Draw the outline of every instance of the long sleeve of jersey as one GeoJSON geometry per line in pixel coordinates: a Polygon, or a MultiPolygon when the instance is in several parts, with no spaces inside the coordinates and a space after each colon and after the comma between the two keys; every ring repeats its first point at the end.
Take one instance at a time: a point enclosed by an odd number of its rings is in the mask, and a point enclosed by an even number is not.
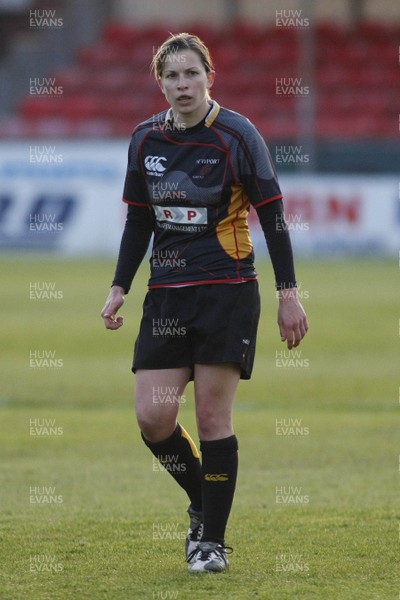
{"type": "Polygon", "coordinates": [[[275,275],[276,285],[276,290],[286,289],[296,287],[296,283],[293,256],[290,236],[285,223],[283,209],[283,204],[282,200],[276,200],[269,203],[264,204],[256,209],[262,229],[264,233],[275,275]]]}
{"type": "Polygon", "coordinates": [[[118,259],[114,278],[112,284],[120,286],[128,293],[135,275],[146,253],[153,231],[153,218],[149,209],[141,206],[129,205],[124,230],[121,241],[118,259]]]}

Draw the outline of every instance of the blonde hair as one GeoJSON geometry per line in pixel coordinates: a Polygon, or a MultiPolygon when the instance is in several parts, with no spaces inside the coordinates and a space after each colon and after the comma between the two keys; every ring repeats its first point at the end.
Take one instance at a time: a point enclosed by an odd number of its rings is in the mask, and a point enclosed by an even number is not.
{"type": "Polygon", "coordinates": [[[198,54],[207,74],[214,70],[213,62],[208,49],[199,37],[193,34],[185,33],[179,33],[177,34],[171,34],[158,49],[153,58],[151,65],[154,74],[157,79],[161,79],[163,72],[164,65],[168,56],[182,50],[192,50],[198,54]]]}

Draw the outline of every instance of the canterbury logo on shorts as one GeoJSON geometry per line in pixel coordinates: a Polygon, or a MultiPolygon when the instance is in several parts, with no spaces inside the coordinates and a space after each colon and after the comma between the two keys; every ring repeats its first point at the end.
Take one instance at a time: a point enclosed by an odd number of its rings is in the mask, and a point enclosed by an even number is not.
{"type": "Polygon", "coordinates": [[[227,473],[222,473],[218,474],[205,474],[205,480],[208,481],[216,482],[227,481],[229,478],[227,473]]]}
{"type": "Polygon", "coordinates": [[[191,224],[202,225],[207,224],[207,207],[175,207],[159,206],[153,205],[153,207],[157,221],[174,223],[179,224],[191,224]]]}

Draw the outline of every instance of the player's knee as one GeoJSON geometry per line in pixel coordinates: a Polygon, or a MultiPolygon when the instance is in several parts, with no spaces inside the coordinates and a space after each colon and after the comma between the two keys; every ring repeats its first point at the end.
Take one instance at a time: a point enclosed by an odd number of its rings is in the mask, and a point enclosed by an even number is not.
{"type": "Polygon", "coordinates": [[[220,436],[224,438],[223,433],[225,431],[227,423],[229,423],[229,418],[221,418],[221,416],[217,415],[210,410],[200,412],[202,413],[198,415],[197,420],[199,436],[201,440],[214,439],[220,436]]]}
{"type": "Polygon", "coordinates": [[[173,414],[166,414],[162,415],[155,411],[150,411],[142,408],[136,409],[136,416],[138,425],[145,438],[153,442],[158,442],[167,439],[173,432],[176,426],[176,416],[173,414]]]}
{"type": "Polygon", "coordinates": [[[176,427],[176,423],[166,424],[160,424],[144,420],[138,421],[139,427],[144,437],[151,442],[155,443],[163,441],[169,438],[172,434],[176,427]]]}
{"type": "Polygon", "coordinates": [[[146,438],[151,439],[155,435],[160,428],[160,424],[158,418],[157,420],[153,414],[141,411],[137,411],[136,416],[138,425],[141,431],[142,431],[146,438]]]}

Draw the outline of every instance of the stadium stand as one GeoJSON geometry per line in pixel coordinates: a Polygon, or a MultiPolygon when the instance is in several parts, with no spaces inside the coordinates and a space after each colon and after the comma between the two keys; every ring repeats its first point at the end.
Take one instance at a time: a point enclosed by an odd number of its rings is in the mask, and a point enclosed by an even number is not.
{"type": "MultiPolygon", "coordinates": [[[[103,137],[128,136],[136,123],[165,108],[166,104],[149,70],[149,64],[154,51],[171,28],[166,27],[139,27],[111,22],[105,28],[101,39],[97,43],[78,51],[74,64],[50,74],[63,89],[62,97],[25,97],[19,104],[17,117],[1,124],[0,131],[1,136],[45,136],[49,135],[103,137]]],[[[399,66],[397,61],[399,28],[367,22],[349,26],[320,22],[315,28],[315,64],[309,66],[314,81],[302,80],[296,84],[309,89],[309,95],[315,94],[315,130],[317,139],[356,140],[393,139],[398,136],[396,104],[400,94],[399,66]]],[[[279,28],[270,25],[261,27],[240,22],[223,29],[192,25],[184,28],[199,34],[212,49],[217,72],[213,95],[221,104],[243,113],[256,122],[263,134],[270,139],[296,139],[299,129],[298,93],[276,93],[277,78],[294,84],[299,75],[299,30],[279,28]]]]}

